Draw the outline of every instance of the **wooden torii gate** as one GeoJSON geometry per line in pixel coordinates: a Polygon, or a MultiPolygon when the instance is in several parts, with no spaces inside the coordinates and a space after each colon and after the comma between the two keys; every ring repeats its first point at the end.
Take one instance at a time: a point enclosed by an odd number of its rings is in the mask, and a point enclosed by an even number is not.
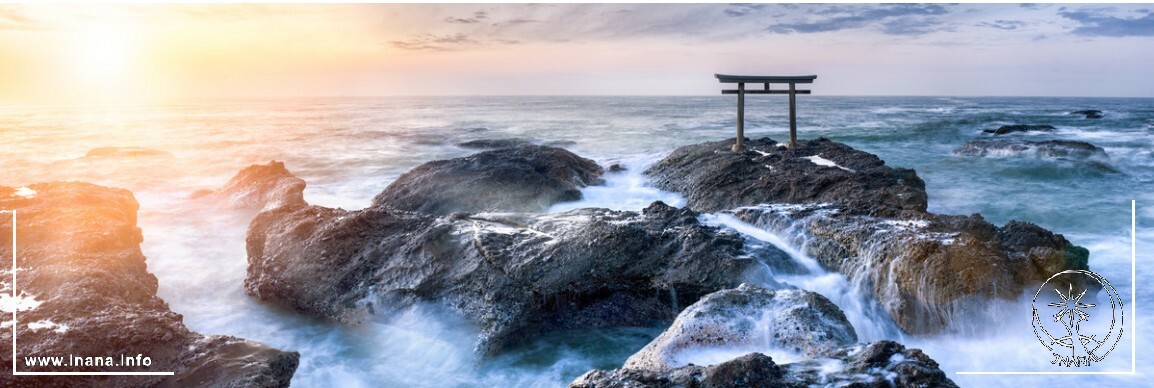
{"type": "Polygon", "coordinates": [[[816,75],[800,76],[753,76],[714,74],[720,83],[738,83],[738,89],[730,89],[722,90],[722,94],[738,94],[737,117],[737,129],[736,142],[732,148],[733,152],[739,152],[744,150],[743,140],[744,136],[744,94],[789,94],[790,133],[790,139],[789,148],[793,150],[796,146],[796,123],[795,94],[810,94],[811,90],[797,90],[795,85],[801,83],[808,84],[813,82],[817,77],[816,75]],[[764,84],[764,90],[746,90],[745,83],[759,83],[764,84]],[[788,84],[789,90],[771,90],[770,85],[775,83],[788,84]]]}

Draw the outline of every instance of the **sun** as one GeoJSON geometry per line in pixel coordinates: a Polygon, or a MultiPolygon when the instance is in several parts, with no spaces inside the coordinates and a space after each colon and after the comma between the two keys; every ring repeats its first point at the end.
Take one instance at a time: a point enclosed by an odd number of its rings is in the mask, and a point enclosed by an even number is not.
{"type": "Polygon", "coordinates": [[[105,89],[121,87],[129,83],[134,76],[134,69],[137,59],[138,50],[137,37],[127,29],[112,25],[92,26],[75,31],[72,38],[73,52],[70,65],[78,79],[84,86],[105,89]]]}

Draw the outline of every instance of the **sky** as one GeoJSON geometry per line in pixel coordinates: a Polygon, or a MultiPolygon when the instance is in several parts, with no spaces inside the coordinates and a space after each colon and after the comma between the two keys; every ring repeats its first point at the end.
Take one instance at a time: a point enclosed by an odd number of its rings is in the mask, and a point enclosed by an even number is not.
{"type": "Polygon", "coordinates": [[[194,4],[60,5],[0,4],[0,102],[43,101],[161,101],[192,98],[232,98],[421,95],[714,95],[722,88],[712,74],[819,75],[811,90],[820,95],[1079,96],[1154,97],[1154,4],[1048,4],[602,4],[194,4]]]}

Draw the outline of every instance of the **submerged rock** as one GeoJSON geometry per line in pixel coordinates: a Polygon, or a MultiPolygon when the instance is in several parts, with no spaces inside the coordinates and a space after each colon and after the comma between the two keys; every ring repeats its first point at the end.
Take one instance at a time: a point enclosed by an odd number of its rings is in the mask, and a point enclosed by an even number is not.
{"type": "Polygon", "coordinates": [[[1102,111],[1098,110],[1094,110],[1083,110],[1073,111],[1069,113],[1072,115],[1084,115],[1088,119],[1098,119],[1103,117],[1102,111]]]}
{"type": "Polygon", "coordinates": [[[695,351],[711,348],[742,349],[754,349],[769,346],[808,356],[822,355],[838,347],[858,342],[855,331],[841,310],[822,295],[809,291],[793,289],[773,290],[754,285],[743,284],[737,288],[709,294],[681,312],[670,328],[625,362],[624,368],[662,371],[686,364],[683,360],[695,351]]]}
{"type": "Polygon", "coordinates": [[[733,213],[744,221],[800,241],[808,241],[802,246],[825,268],[843,273],[854,283],[866,285],[885,310],[903,330],[915,334],[925,334],[956,329],[953,324],[972,324],[993,300],[1012,300],[1020,296],[1024,290],[1034,288],[1055,273],[1068,269],[1087,269],[1088,251],[1069,242],[1062,236],[1026,222],[1012,221],[999,228],[985,221],[980,215],[960,216],[927,214],[919,219],[889,219],[848,214],[833,206],[787,207],[775,206],[756,206],[737,209],[733,213]]]}
{"type": "Polygon", "coordinates": [[[889,167],[876,156],[824,138],[799,141],[797,149],[792,151],[774,140],[764,138],[745,142],[747,151],[731,153],[732,140],[704,143],[680,147],[646,171],[651,184],[659,188],[680,193],[688,198],[688,207],[698,211],[716,211],[763,203],[836,203],[847,211],[866,214],[894,215],[908,212],[925,213],[927,200],[924,183],[913,170],[889,167]]]}
{"type": "MultiPolygon", "coordinates": [[[[354,324],[423,303],[432,303],[447,307],[477,325],[482,330],[477,350],[487,356],[514,342],[529,339],[539,333],[563,329],[648,324],[655,320],[669,320],[676,314],[677,299],[688,304],[711,292],[736,286],[744,275],[760,265],[742,252],[743,238],[698,223],[697,213],[656,202],[641,212],[583,209],[557,214],[495,213],[456,213],[442,215],[402,210],[379,204],[357,212],[306,205],[265,209],[250,224],[247,240],[249,266],[245,290],[256,298],[310,315],[354,324]]],[[[493,187],[492,195],[501,195],[495,184],[476,178],[471,185],[493,187]]],[[[495,176],[480,165],[469,167],[480,177],[495,176]]],[[[501,155],[491,155],[467,160],[475,164],[501,155]]],[[[521,187],[504,187],[516,193],[521,187]]]]}
{"type": "Polygon", "coordinates": [[[475,140],[457,143],[457,147],[472,149],[496,149],[516,147],[533,144],[530,141],[518,138],[507,138],[505,139],[485,139],[475,140]]]}
{"type": "Polygon", "coordinates": [[[996,129],[991,129],[983,130],[982,132],[996,135],[1000,135],[1021,132],[1053,132],[1056,128],[1050,125],[1041,124],[1043,125],[1004,125],[996,129]]]}
{"type": "Polygon", "coordinates": [[[372,207],[390,207],[395,209],[442,215],[457,212],[502,211],[525,212],[542,212],[555,203],[582,199],[580,188],[603,183],[603,170],[596,162],[581,157],[561,148],[532,145],[515,147],[477,153],[468,157],[428,162],[402,175],[373,199],[372,207]]]}
{"type": "Polygon", "coordinates": [[[1028,156],[1085,160],[1093,158],[1110,159],[1103,148],[1085,142],[1064,140],[1033,141],[1017,139],[977,139],[967,143],[954,151],[954,154],[969,156],[1028,156]]]}
{"type": "MultiPolygon", "coordinates": [[[[19,342],[17,357],[56,356],[107,357],[120,364],[120,355],[131,358],[141,354],[140,366],[114,368],[77,366],[51,367],[19,366],[21,371],[172,371],[174,376],[4,376],[0,386],[63,386],[86,385],[117,386],[287,386],[298,364],[299,354],[270,348],[264,345],[230,336],[205,336],[188,330],[182,322],[182,316],[171,311],[166,303],[156,296],[158,279],[146,270],[145,258],[140,250],[141,230],[136,226],[138,205],[131,192],[83,183],[38,183],[22,188],[0,187],[0,209],[16,211],[19,260],[16,334],[19,342]],[[150,365],[143,365],[143,357],[148,357],[150,365]]],[[[0,256],[11,257],[11,222],[0,222],[0,256]]],[[[0,340],[11,343],[13,332],[8,329],[0,331],[0,340]]],[[[11,353],[0,353],[0,363],[12,364],[11,353]]],[[[13,285],[1,278],[5,288],[13,285]]]]}
{"type": "Polygon", "coordinates": [[[209,198],[224,202],[226,207],[238,209],[261,209],[267,207],[291,206],[295,207],[304,206],[303,191],[306,186],[305,181],[291,174],[285,167],[283,162],[271,161],[265,165],[253,165],[242,170],[227,182],[222,188],[215,190],[204,190],[193,193],[192,198],[209,198]]]}

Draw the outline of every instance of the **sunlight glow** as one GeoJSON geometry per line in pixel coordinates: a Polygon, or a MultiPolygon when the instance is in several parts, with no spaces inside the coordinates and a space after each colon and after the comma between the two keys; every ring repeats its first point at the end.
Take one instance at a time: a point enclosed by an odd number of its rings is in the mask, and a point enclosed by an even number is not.
{"type": "Polygon", "coordinates": [[[80,84],[78,86],[103,94],[119,89],[132,82],[138,48],[134,37],[128,29],[111,25],[94,25],[76,31],[73,40],[73,55],[71,67],[80,84]]]}

